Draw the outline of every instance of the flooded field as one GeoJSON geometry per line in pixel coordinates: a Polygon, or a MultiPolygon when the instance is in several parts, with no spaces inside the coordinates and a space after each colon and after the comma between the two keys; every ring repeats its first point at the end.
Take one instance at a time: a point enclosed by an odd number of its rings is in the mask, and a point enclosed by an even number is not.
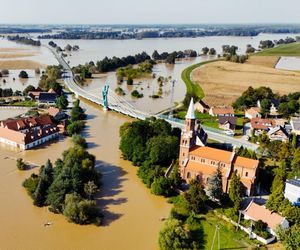
{"type": "Polygon", "coordinates": [[[42,164],[49,158],[54,161],[70,144],[70,139],[63,139],[42,148],[25,152],[18,152],[9,150],[2,146],[0,150],[0,197],[1,201],[0,212],[0,249],[124,249],[152,249],[156,249],[158,233],[162,225],[160,218],[169,216],[170,206],[165,199],[151,195],[149,190],[143,185],[136,175],[136,169],[129,162],[122,160],[118,147],[119,140],[118,127],[131,119],[112,113],[104,113],[96,107],[84,104],[88,114],[87,128],[85,132],[85,136],[89,144],[90,152],[96,156],[98,169],[103,173],[103,185],[98,202],[104,213],[104,223],[103,227],[87,226],[80,226],[68,223],[62,215],[54,215],[45,208],[38,208],[34,207],[31,200],[22,186],[23,180],[38,169],[22,172],[17,170],[14,158],[22,157],[31,162],[42,164]],[[53,222],[51,227],[44,227],[45,222],[53,222]]]}
{"type": "Polygon", "coordinates": [[[281,57],[279,61],[276,66],[276,69],[293,70],[300,71],[300,58],[298,57],[281,57]]]}

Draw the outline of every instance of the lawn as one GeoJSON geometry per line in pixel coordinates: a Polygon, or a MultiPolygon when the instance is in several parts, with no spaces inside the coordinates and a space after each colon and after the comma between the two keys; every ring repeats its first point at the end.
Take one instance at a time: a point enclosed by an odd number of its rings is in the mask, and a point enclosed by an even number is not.
{"type": "Polygon", "coordinates": [[[300,56],[300,42],[295,43],[287,44],[277,46],[274,48],[264,50],[255,54],[255,55],[262,56],[300,56]]]}
{"type": "Polygon", "coordinates": [[[216,237],[214,245],[212,249],[213,240],[216,229],[216,225],[219,225],[220,229],[220,249],[232,249],[236,248],[241,249],[248,249],[247,245],[244,241],[246,235],[242,232],[241,231],[237,232],[236,232],[234,227],[232,225],[225,222],[220,219],[214,215],[210,213],[209,212],[201,222],[202,222],[205,240],[204,249],[210,250],[213,249],[218,249],[218,238],[216,237]]]}
{"type": "MultiPolygon", "coordinates": [[[[206,113],[204,114],[197,111],[195,113],[196,117],[203,125],[217,129],[219,129],[218,120],[217,118],[210,115],[206,113]]],[[[184,120],[187,112],[185,111],[177,111],[179,112],[175,114],[176,118],[178,118],[184,120]]]]}
{"type": "Polygon", "coordinates": [[[14,106],[30,107],[36,107],[37,105],[36,101],[30,100],[28,101],[21,101],[15,102],[11,105],[14,106]]]}
{"type": "Polygon", "coordinates": [[[183,71],[181,76],[186,86],[187,93],[193,94],[199,98],[200,99],[204,98],[205,95],[203,89],[200,87],[201,86],[193,81],[192,82],[191,75],[192,71],[201,66],[211,62],[217,61],[219,60],[212,60],[210,61],[202,62],[191,66],[187,68],[183,71]]]}

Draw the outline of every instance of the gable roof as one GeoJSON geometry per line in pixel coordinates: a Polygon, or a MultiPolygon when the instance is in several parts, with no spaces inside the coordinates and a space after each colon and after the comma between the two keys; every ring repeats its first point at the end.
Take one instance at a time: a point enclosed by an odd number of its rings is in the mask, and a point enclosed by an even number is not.
{"type": "Polygon", "coordinates": [[[254,169],[258,168],[259,162],[260,161],[252,159],[239,156],[237,156],[236,158],[235,156],[234,163],[233,161],[234,165],[235,166],[244,167],[250,169],[254,169]]]}
{"type": "Polygon", "coordinates": [[[54,117],[61,112],[60,111],[59,109],[54,107],[50,107],[50,109],[49,107],[47,111],[50,116],[54,117]]]}
{"type": "Polygon", "coordinates": [[[252,200],[248,206],[243,212],[246,215],[251,218],[251,219],[256,221],[261,220],[267,224],[271,229],[275,230],[277,226],[281,224],[285,219],[285,218],[276,213],[273,212],[264,207],[257,204],[252,200]]]}
{"type": "Polygon", "coordinates": [[[267,119],[259,118],[252,118],[251,121],[251,127],[254,129],[266,129],[271,127],[275,127],[276,125],[276,123],[274,119],[270,119],[266,118],[267,119]]]}
{"type": "Polygon", "coordinates": [[[203,147],[195,147],[190,151],[190,155],[198,156],[204,158],[213,160],[220,161],[227,163],[231,163],[232,157],[233,152],[217,149],[210,147],[205,146],[203,147]]]}
{"type": "Polygon", "coordinates": [[[230,114],[234,115],[234,109],[232,107],[228,107],[224,106],[225,107],[212,107],[211,109],[213,114],[217,115],[221,115],[230,114]]]}
{"type": "Polygon", "coordinates": [[[259,114],[261,109],[258,107],[253,107],[249,108],[247,111],[246,109],[246,113],[250,114],[252,116],[259,114]]]}
{"type": "Polygon", "coordinates": [[[231,116],[219,116],[218,119],[219,124],[223,125],[227,123],[229,123],[233,125],[236,125],[237,121],[237,117],[231,116]]]}
{"type": "Polygon", "coordinates": [[[8,119],[0,122],[0,126],[3,127],[7,128],[11,130],[18,131],[25,129],[28,129],[33,127],[40,126],[52,125],[53,123],[50,117],[51,116],[45,115],[37,117],[36,118],[32,117],[16,119],[8,119]]]}
{"type": "Polygon", "coordinates": [[[286,130],[281,126],[276,126],[276,127],[269,130],[268,135],[270,136],[279,131],[282,131],[285,136],[288,137],[288,134],[286,130]]]}
{"type": "Polygon", "coordinates": [[[57,95],[58,94],[54,93],[41,92],[39,96],[39,101],[42,102],[55,102],[57,97],[57,95]]]}

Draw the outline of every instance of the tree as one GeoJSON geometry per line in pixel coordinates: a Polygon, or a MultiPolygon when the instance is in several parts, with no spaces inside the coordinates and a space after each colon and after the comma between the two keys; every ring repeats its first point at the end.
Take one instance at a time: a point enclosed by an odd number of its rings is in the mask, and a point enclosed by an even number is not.
{"type": "Polygon", "coordinates": [[[209,51],[209,48],[208,47],[204,47],[203,49],[202,47],[202,51],[204,55],[207,55],[209,51]]]}
{"type": "Polygon", "coordinates": [[[93,195],[98,191],[98,187],[97,186],[94,182],[95,181],[90,181],[84,184],[84,191],[86,195],[87,195],[90,200],[93,199],[93,195]]]}
{"type": "Polygon", "coordinates": [[[300,148],[299,148],[295,151],[291,165],[292,167],[293,175],[296,176],[300,177],[300,148]]]}
{"type": "Polygon", "coordinates": [[[163,176],[161,176],[159,177],[154,179],[154,180],[151,186],[151,192],[156,195],[162,195],[167,197],[171,195],[172,192],[170,182],[168,179],[163,176]]]}
{"type": "Polygon", "coordinates": [[[222,178],[222,174],[221,169],[222,168],[218,167],[214,175],[209,179],[208,188],[208,195],[214,199],[219,200],[222,198],[223,194],[222,178]]]}
{"type": "Polygon", "coordinates": [[[83,109],[80,106],[80,101],[78,100],[76,100],[73,105],[73,107],[71,111],[71,120],[74,121],[84,120],[86,117],[86,116],[83,109]]]}
{"type": "Polygon", "coordinates": [[[65,208],[63,212],[63,213],[70,222],[73,222],[77,224],[89,224],[94,223],[98,225],[100,225],[101,220],[96,206],[96,202],[94,201],[82,199],[83,198],[79,195],[75,193],[70,193],[72,194],[67,194],[65,200],[65,208]]]}
{"type": "Polygon", "coordinates": [[[233,205],[233,210],[236,214],[240,208],[240,204],[242,200],[243,191],[242,189],[242,185],[240,181],[240,178],[235,171],[232,175],[230,183],[229,192],[229,197],[233,205]]]}
{"type": "Polygon", "coordinates": [[[25,96],[27,96],[29,92],[37,90],[36,89],[33,85],[29,85],[24,89],[23,94],[25,96]]]}
{"type": "Polygon", "coordinates": [[[184,194],[184,198],[185,198],[189,206],[189,209],[193,212],[197,214],[198,214],[204,210],[205,208],[205,202],[207,201],[207,197],[200,181],[196,179],[193,179],[189,184],[189,190],[184,194]]]}
{"type": "Polygon", "coordinates": [[[63,95],[59,96],[56,100],[56,107],[60,109],[60,110],[62,109],[66,109],[68,107],[69,103],[66,97],[64,96],[66,95],[63,95]]]}
{"type": "Polygon", "coordinates": [[[261,102],[261,111],[262,115],[266,116],[270,111],[271,103],[272,102],[268,99],[263,99],[261,102]]]}
{"type": "Polygon", "coordinates": [[[72,136],[72,141],[76,147],[76,145],[77,145],[81,147],[86,149],[87,147],[87,143],[85,139],[80,135],[79,134],[75,134],[73,135],[72,136]]]}
{"type": "Polygon", "coordinates": [[[41,171],[38,184],[36,189],[33,195],[34,205],[41,207],[45,205],[46,198],[47,196],[48,190],[53,181],[53,168],[52,164],[49,159],[46,163],[45,167],[43,166],[41,167],[41,171]]]}
{"type": "Polygon", "coordinates": [[[168,219],[159,234],[159,246],[161,250],[168,250],[175,249],[173,250],[189,249],[193,249],[192,247],[192,243],[190,237],[190,232],[185,229],[183,225],[179,220],[175,219],[168,219]]]}
{"type": "Polygon", "coordinates": [[[210,48],[208,54],[211,55],[216,55],[216,50],[214,48],[210,48]]]}
{"type": "Polygon", "coordinates": [[[75,121],[73,122],[67,126],[67,131],[68,135],[73,136],[74,134],[78,134],[83,130],[85,125],[83,121],[75,121]]]}
{"type": "Polygon", "coordinates": [[[179,169],[178,162],[176,162],[172,172],[169,179],[170,179],[170,182],[174,189],[180,188],[181,184],[182,184],[182,180],[181,175],[179,169]]]}
{"type": "Polygon", "coordinates": [[[174,53],[169,54],[165,61],[166,63],[171,64],[175,64],[175,61],[177,57],[177,53],[176,52],[172,52],[174,53]]]}
{"type": "Polygon", "coordinates": [[[22,158],[18,158],[17,161],[17,168],[20,170],[26,170],[27,168],[27,166],[24,162],[22,158]]]}
{"type": "Polygon", "coordinates": [[[155,50],[152,55],[153,60],[160,60],[161,58],[161,57],[157,50],[155,50]]]}
{"type": "Polygon", "coordinates": [[[272,184],[271,190],[271,194],[266,204],[266,207],[271,210],[277,212],[279,212],[283,201],[284,201],[284,197],[285,179],[285,170],[281,167],[279,167],[276,172],[276,174],[272,184]]]}
{"type": "Polygon", "coordinates": [[[26,71],[22,70],[19,74],[19,78],[23,78],[24,79],[28,78],[28,75],[26,71]]]}
{"type": "Polygon", "coordinates": [[[283,229],[279,227],[279,228],[277,231],[280,241],[284,242],[283,243],[283,244],[287,250],[291,250],[300,249],[300,225],[295,225],[290,228],[286,230],[283,230],[283,229]]]}

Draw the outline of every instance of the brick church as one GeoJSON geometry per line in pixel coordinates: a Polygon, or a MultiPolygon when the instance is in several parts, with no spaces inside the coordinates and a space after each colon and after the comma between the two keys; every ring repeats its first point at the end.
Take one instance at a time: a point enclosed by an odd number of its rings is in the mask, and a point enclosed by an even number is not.
{"type": "Polygon", "coordinates": [[[181,135],[180,146],[179,164],[181,177],[187,182],[195,178],[201,180],[205,188],[219,166],[221,169],[222,175],[223,191],[228,193],[232,174],[236,171],[245,189],[246,195],[252,195],[255,190],[256,179],[259,161],[238,156],[235,153],[206,146],[207,135],[201,127],[195,116],[193,99],[192,99],[186,116],[185,125],[181,135]]]}

